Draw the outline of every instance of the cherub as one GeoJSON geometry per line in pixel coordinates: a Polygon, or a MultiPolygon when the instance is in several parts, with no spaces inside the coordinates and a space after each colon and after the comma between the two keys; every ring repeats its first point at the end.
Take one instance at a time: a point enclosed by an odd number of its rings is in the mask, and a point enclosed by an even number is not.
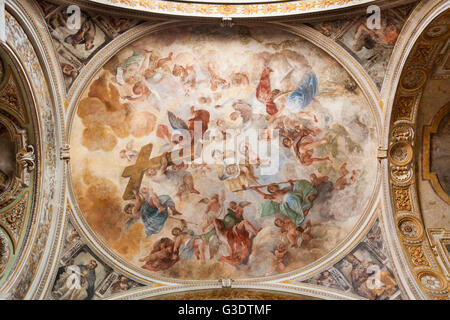
{"type": "Polygon", "coordinates": [[[291,219],[287,218],[276,218],[274,222],[275,226],[279,227],[281,229],[281,233],[286,235],[290,243],[291,247],[297,247],[297,236],[301,236],[304,241],[308,241],[311,240],[310,232],[311,228],[311,222],[309,221],[306,222],[305,228],[296,225],[291,219]]]}
{"type": "Polygon", "coordinates": [[[174,254],[178,255],[182,259],[191,259],[195,253],[196,256],[201,262],[203,265],[205,262],[204,246],[204,242],[201,237],[196,235],[193,231],[187,228],[187,224],[185,220],[181,220],[181,228],[173,228],[171,232],[174,237],[175,244],[174,245],[174,254]]]}
{"type": "Polygon", "coordinates": [[[135,162],[137,158],[138,154],[138,151],[134,150],[133,147],[134,141],[132,140],[130,140],[127,144],[125,148],[120,151],[120,158],[128,160],[130,162],[135,162]]]}
{"type": "Polygon", "coordinates": [[[76,34],[67,36],[64,42],[72,44],[73,47],[76,48],[76,45],[83,44],[85,45],[85,50],[87,51],[91,50],[94,46],[94,41],[96,33],[96,26],[90,18],[86,18],[86,19],[76,34]]]}
{"type": "Polygon", "coordinates": [[[327,161],[333,162],[329,157],[317,158],[313,158],[314,151],[314,147],[324,144],[328,143],[328,139],[314,140],[313,135],[315,134],[309,129],[305,128],[300,132],[295,140],[288,138],[283,139],[283,145],[286,147],[291,148],[294,154],[300,163],[306,166],[311,166],[314,162],[327,161]]]}
{"type": "Polygon", "coordinates": [[[217,90],[219,86],[224,87],[226,87],[228,84],[226,80],[222,78],[219,77],[216,72],[217,66],[215,63],[209,62],[207,65],[208,70],[210,74],[210,87],[212,91],[216,91],[217,90]]]}
{"type": "Polygon", "coordinates": [[[286,234],[292,248],[293,247],[297,247],[297,241],[296,241],[298,236],[301,236],[301,232],[297,229],[297,227],[294,222],[292,222],[289,218],[285,219],[277,218],[274,221],[275,226],[279,227],[281,230],[281,234],[286,234]]]}
{"type": "Polygon", "coordinates": [[[173,56],[173,52],[170,52],[168,56],[164,58],[159,59],[156,64],[156,69],[163,67],[166,63],[172,60],[173,56]]]}
{"type": "Polygon", "coordinates": [[[239,86],[244,85],[244,86],[249,84],[249,78],[247,74],[245,73],[241,73],[237,72],[239,73],[235,73],[232,75],[232,79],[231,81],[233,86],[239,86]]]}
{"type": "Polygon", "coordinates": [[[147,170],[146,175],[150,177],[154,181],[159,183],[163,182],[167,179],[175,182],[177,186],[177,190],[176,197],[181,200],[182,196],[188,193],[201,194],[197,189],[196,191],[194,184],[194,180],[191,173],[186,170],[187,166],[182,162],[179,164],[175,164],[171,166],[171,169],[168,169],[168,164],[167,153],[164,153],[161,157],[161,165],[159,169],[152,168],[147,170]]]}
{"type": "Polygon", "coordinates": [[[126,277],[122,276],[120,276],[118,280],[112,285],[110,289],[113,294],[126,291],[130,289],[130,285],[128,280],[126,277]]]}
{"type": "Polygon", "coordinates": [[[213,243],[214,244],[210,244],[211,240],[215,237],[219,239],[220,242],[227,244],[227,240],[221,231],[221,227],[216,220],[221,214],[224,208],[225,196],[225,190],[221,190],[221,195],[217,194],[213,194],[211,199],[207,198],[203,198],[198,202],[201,203],[206,204],[205,215],[205,222],[202,228],[203,235],[201,236],[204,241],[205,245],[209,245],[210,249],[210,257],[213,257],[216,253],[219,247],[213,243]]]}
{"type": "Polygon", "coordinates": [[[135,102],[141,102],[146,100],[152,93],[152,92],[144,82],[145,81],[138,81],[133,87],[132,91],[134,95],[135,96],[127,96],[123,97],[123,99],[135,102]]]}
{"type": "Polygon", "coordinates": [[[352,170],[349,178],[346,177],[350,174],[350,172],[346,167],[347,163],[345,163],[340,167],[340,171],[341,175],[336,181],[334,185],[334,189],[339,190],[343,190],[347,187],[350,186],[355,183],[357,178],[360,174],[362,170],[352,170]]]}
{"type": "Polygon", "coordinates": [[[66,242],[70,245],[76,240],[80,239],[80,237],[78,233],[74,228],[66,237],[66,242]]]}
{"type": "Polygon", "coordinates": [[[191,169],[200,171],[200,172],[202,176],[205,176],[209,173],[207,172],[211,172],[211,169],[208,164],[204,163],[196,164],[197,163],[192,163],[191,165],[191,169]]]}
{"type": "Polygon", "coordinates": [[[180,78],[182,82],[184,82],[188,76],[188,72],[187,72],[186,68],[185,68],[181,65],[175,64],[172,71],[172,75],[173,75],[180,78]]]}
{"type": "Polygon", "coordinates": [[[120,85],[127,83],[135,84],[140,81],[144,78],[145,74],[149,72],[149,66],[151,58],[153,51],[149,50],[144,50],[144,54],[136,52],[132,55],[123,63],[118,66],[116,72],[116,76],[114,80],[116,82],[120,85]]]}
{"type": "Polygon", "coordinates": [[[175,264],[179,260],[179,256],[174,253],[174,241],[168,238],[163,238],[158,240],[153,247],[153,249],[149,255],[139,260],[141,262],[145,262],[142,268],[152,271],[156,271],[165,270],[169,268],[175,264]]]}
{"type": "Polygon", "coordinates": [[[291,255],[290,254],[287,249],[283,243],[279,243],[274,253],[276,258],[276,268],[275,266],[276,271],[280,273],[284,271],[285,270],[288,263],[288,261],[291,255]]]}

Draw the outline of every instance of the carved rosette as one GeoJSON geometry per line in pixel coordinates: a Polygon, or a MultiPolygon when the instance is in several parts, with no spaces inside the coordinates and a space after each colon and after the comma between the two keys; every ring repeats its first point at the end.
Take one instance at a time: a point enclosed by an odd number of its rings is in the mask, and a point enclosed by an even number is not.
{"type": "MultiPolygon", "coordinates": [[[[406,186],[412,182],[414,171],[413,155],[414,135],[414,129],[407,123],[402,121],[393,128],[391,135],[391,139],[388,154],[390,161],[390,171],[391,177],[397,185],[406,186]]],[[[396,191],[396,195],[400,196],[401,191],[396,191]]]]}
{"type": "Polygon", "coordinates": [[[410,268],[423,292],[431,299],[448,299],[448,282],[433,253],[433,249],[428,240],[421,213],[415,185],[415,167],[414,160],[416,156],[414,152],[415,141],[416,115],[421,99],[423,90],[434,65],[442,57],[438,54],[447,41],[449,17],[448,13],[443,15],[447,19],[438,18],[425,30],[413,48],[401,74],[399,84],[393,106],[391,116],[388,157],[391,197],[399,238],[403,246],[403,250],[409,261],[410,268]]]}

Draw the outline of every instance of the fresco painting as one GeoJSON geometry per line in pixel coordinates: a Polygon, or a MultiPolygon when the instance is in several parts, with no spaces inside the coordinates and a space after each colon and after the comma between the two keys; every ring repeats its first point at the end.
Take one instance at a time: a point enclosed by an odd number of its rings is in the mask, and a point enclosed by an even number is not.
{"type": "Polygon", "coordinates": [[[84,246],[74,253],[69,259],[66,264],[59,266],[52,292],[52,298],[60,300],[90,300],[94,298],[96,290],[101,286],[102,282],[111,270],[108,266],[104,265],[99,259],[95,257],[91,250],[84,246]]]}
{"type": "Polygon", "coordinates": [[[74,192],[84,218],[98,237],[111,250],[140,270],[162,277],[181,279],[251,278],[278,275],[304,267],[336,249],[361,218],[372,196],[376,179],[377,128],[368,101],[351,76],[330,55],[299,37],[281,30],[253,27],[222,28],[211,26],[183,26],[148,35],[127,46],[103,66],[87,86],[76,110],[71,133],[71,172],[74,192]],[[259,149],[245,140],[228,149],[227,141],[235,141],[230,135],[243,136],[256,131],[258,140],[269,143],[271,158],[260,157],[259,149]],[[205,157],[213,161],[191,161],[196,156],[205,157]],[[269,174],[264,170],[275,164],[277,169],[269,174]],[[221,144],[223,149],[210,147],[221,144]]]}
{"type": "Polygon", "coordinates": [[[381,229],[380,222],[377,220],[361,243],[360,243],[346,256],[332,267],[316,275],[305,282],[321,286],[352,293],[370,300],[402,300],[403,298],[397,282],[392,271],[392,265],[388,258],[386,248],[381,229]]]}
{"type": "Polygon", "coordinates": [[[53,40],[55,51],[59,59],[61,70],[64,77],[67,89],[69,88],[80,73],[85,64],[104,46],[118,36],[140,23],[138,19],[131,19],[113,15],[101,15],[88,11],[80,11],[80,22],[77,26],[73,15],[76,14],[70,6],[63,5],[59,6],[43,1],[40,4],[47,23],[47,26],[53,40]]]}
{"type": "Polygon", "coordinates": [[[352,54],[365,69],[372,78],[379,89],[381,90],[390,58],[399,35],[409,15],[417,3],[413,2],[399,7],[381,10],[379,24],[373,26],[367,23],[368,19],[371,15],[355,16],[345,19],[308,23],[308,25],[335,41],[352,54]]]}
{"type": "Polygon", "coordinates": [[[114,271],[88,248],[84,243],[78,232],[71,222],[68,222],[64,235],[64,246],[60,260],[60,264],[53,283],[53,288],[51,294],[51,299],[62,300],[96,300],[108,297],[114,294],[119,294],[142,285],[114,271]]]}

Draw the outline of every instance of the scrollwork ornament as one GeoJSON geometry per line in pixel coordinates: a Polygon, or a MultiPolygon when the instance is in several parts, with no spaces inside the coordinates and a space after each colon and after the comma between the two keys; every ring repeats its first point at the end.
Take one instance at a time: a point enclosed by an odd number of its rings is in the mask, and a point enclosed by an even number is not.
{"type": "Polygon", "coordinates": [[[411,246],[407,248],[410,255],[412,261],[415,266],[428,266],[430,265],[426,256],[423,250],[422,246],[411,246]]]}
{"type": "Polygon", "coordinates": [[[5,214],[5,219],[8,224],[9,228],[14,232],[17,233],[18,229],[19,229],[23,219],[25,208],[24,202],[19,204],[5,214]]]}
{"type": "Polygon", "coordinates": [[[16,158],[17,162],[21,165],[22,168],[27,170],[29,172],[33,171],[35,168],[35,156],[34,147],[31,145],[25,146],[27,147],[22,148],[22,150],[17,153],[16,158]]]}
{"type": "Polygon", "coordinates": [[[396,207],[398,211],[405,211],[409,212],[412,211],[412,206],[410,193],[408,188],[394,188],[394,199],[396,207]]]}

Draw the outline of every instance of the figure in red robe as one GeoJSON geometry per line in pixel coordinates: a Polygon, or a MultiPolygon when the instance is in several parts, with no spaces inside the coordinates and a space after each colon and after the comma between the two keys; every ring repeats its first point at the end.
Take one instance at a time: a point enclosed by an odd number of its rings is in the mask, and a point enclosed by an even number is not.
{"type": "Polygon", "coordinates": [[[222,256],[219,261],[228,263],[232,265],[239,265],[247,262],[248,258],[251,253],[252,247],[252,243],[251,232],[255,237],[261,229],[257,229],[247,220],[243,216],[243,209],[251,203],[247,202],[242,202],[238,205],[236,202],[232,201],[226,215],[223,220],[216,219],[215,223],[217,231],[225,235],[229,246],[229,256],[222,256]]]}
{"type": "Polygon", "coordinates": [[[266,66],[265,66],[263,70],[259,84],[256,91],[257,100],[266,105],[266,111],[269,115],[273,115],[278,112],[278,108],[273,100],[271,87],[270,80],[270,74],[273,70],[266,66]]]}

